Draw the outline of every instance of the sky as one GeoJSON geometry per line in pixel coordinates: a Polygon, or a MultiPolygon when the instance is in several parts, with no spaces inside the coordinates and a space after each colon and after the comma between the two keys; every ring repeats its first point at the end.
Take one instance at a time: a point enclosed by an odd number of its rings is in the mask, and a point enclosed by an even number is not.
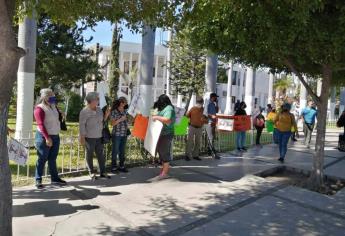
{"type": "MultiPolygon", "coordinates": [[[[95,26],[93,30],[89,28],[89,29],[85,30],[83,34],[85,38],[90,38],[88,37],[93,36],[93,40],[87,44],[89,45],[93,45],[97,43],[100,43],[100,45],[105,46],[109,46],[111,45],[112,35],[112,30],[113,28],[109,21],[102,21],[104,22],[99,22],[96,27],[95,26]]],[[[141,43],[141,34],[135,34],[131,32],[128,28],[124,28],[123,31],[123,36],[122,41],[138,43],[141,43]]],[[[161,42],[166,40],[167,36],[167,32],[162,31],[161,29],[157,29],[156,34],[156,44],[160,44],[161,42]]]]}

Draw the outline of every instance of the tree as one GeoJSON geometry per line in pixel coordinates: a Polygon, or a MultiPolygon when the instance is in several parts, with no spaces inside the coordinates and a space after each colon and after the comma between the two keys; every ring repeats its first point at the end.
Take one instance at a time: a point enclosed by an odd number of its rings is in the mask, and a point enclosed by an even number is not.
{"type": "MultiPolygon", "coordinates": [[[[278,79],[274,82],[274,86],[273,86],[276,91],[276,94],[283,95],[285,97],[287,90],[287,89],[291,87],[293,81],[287,76],[283,76],[285,77],[278,79]]],[[[278,98],[280,97],[276,95],[277,99],[278,98]]]]}
{"type": "Polygon", "coordinates": [[[72,24],[79,20],[83,19],[92,23],[103,20],[108,20],[112,22],[117,22],[124,19],[130,27],[137,31],[144,21],[157,27],[164,26],[171,26],[181,12],[177,10],[177,6],[183,1],[158,0],[148,1],[116,0],[112,1],[92,0],[86,1],[72,0],[68,1],[58,0],[48,0],[44,1],[28,0],[0,0],[0,69],[0,138],[0,178],[0,229],[1,235],[7,236],[12,234],[12,199],[11,176],[9,165],[7,145],[7,124],[9,103],[18,68],[19,59],[25,54],[25,50],[17,47],[16,33],[14,28],[16,15],[20,20],[25,16],[32,16],[34,11],[38,17],[43,13],[48,15],[54,22],[72,24]]]}
{"type": "Polygon", "coordinates": [[[88,27],[84,22],[80,27],[75,23],[71,25],[61,24],[54,23],[47,15],[44,15],[39,18],[38,25],[37,50],[36,79],[35,90],[37,94],[41,88],[48,87],[54,87],[58,86],[61,89],[65,89],[69,90],[73,87],[80,87],[81,84],[92,80],[100,80],[102,77],[98,63],[94,59],[94,52],[86,47],[85,43],[89,42],[91,39],[85,40],[81,33],[88,27]]]}
{"type": "Polygon", "coordinates": [[[117,92],[119,88],[119,84],[120,76],[119,69],[120,45],[120,41],[122,37],[122,35],[121,31],[122,31],[121,27],[119,23],[115,23],[114,26],[112,39],[111,52],[111,57],[110,61],[111,65],[111,74],[109,80],[109,86],[110,96],[113,102],[115,100],[117,96],[117,92]]]}
{"type": "Polygon", "coordinates": [[[327,102],[329,95],[329,90],[331,82],[343,80],[345,65],[345,3],[339,0],[331,1],[327,0],[317,1],[254,1],[236,0],[222,1],[202,0],[198,1],[186,1],[183,8],[185,17],[181,24],[182,29],[185,25],[192,29],[191,38],[196,45],[208,48],[217,53],[222,54],[237,62],[250,66],[271,68],[271,72],[279,72],[294,73],[306,88],[316,104],[319,111],[318,118],[317,132],[312,174],[310,179],[314,187],[319,188],[323,183],[323,173],[327,102]],[[304,75],[313,79],[322,78],[322,91],[320,96],[311,88],[304,78],[304,75]]]}
{"type": "Polygon", "coordinates": [[[171,77],[170,82],[172,86],[174,93],[183,95],[187,97],[186,110],[188,109],[191,98],[193,93],[197,95],[202,95],[205,87],[205,68],[206,64],[205,59],[205,50],[200,50],[199,48],[193,47],[188,37],[185,36],[189,33],[187,31],[183,31],[178,33],[168,44],[170,48],[171,52],[171,59],[169,64],[170,76],[171,77]]]}

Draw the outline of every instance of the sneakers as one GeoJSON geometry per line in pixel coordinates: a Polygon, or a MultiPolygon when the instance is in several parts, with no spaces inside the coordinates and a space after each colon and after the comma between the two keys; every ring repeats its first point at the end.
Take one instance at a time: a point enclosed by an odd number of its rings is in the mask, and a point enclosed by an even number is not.
{"type": "Polygon", "coordinates": [[[278,161],[282,163],[284,163],[284,158],[279,158],[278,161]]]}
{"type": "Polygon", "coordinates": [[[240,149],[244,150],[242,151],[247,151],[247,148],[244,147],[240,149]]]}
{"type": "Polygon", "coordinates": [[[121,167],[117,169],[119,172],[127,173],[130,172],[126,169],[128,168],[123,167],[121,167]]]}
{"type": "Polygon", "coordinates": [[[96,180],[99,178],[95,175],[97,174],[91,174],[90,176],[91,180],[95,181],[96,180]]]}
{"type": "Polygon", "coordinates": [[[198,157],[193,157],[194,161],[195,160],[201,161],[202,159],[201,158],[197,156],[198,157]]]}
{"type": "Polygon", "coordinates": [[[60,178],[56,180],[52,180],[51,182],[52,184],[63,185],[67,185],[67,182],[65,181],[60,178]]]}
{"type": "Polygon", "coordinates": [[[36,184],[35,185],[37,189],[43,189],[44,187],[41,180],[36,180],[36,184]]]}
{"type": "Polygon", "coordinates": [[[111,177],[109,175],[105,174],[101,174],[100,177],[102,179],[110,179],[111,177]]]}
{"type": "Polygon", "coordinates": [[[190,161],[191,160],[187,155],[185,158],[186,161],[190,161]]]}

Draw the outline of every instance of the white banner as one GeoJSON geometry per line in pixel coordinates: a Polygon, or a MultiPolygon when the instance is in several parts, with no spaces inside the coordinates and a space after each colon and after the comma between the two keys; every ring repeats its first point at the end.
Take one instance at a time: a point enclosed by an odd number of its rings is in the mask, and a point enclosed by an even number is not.
{"type": "Polygon", "coordinates": [[[144,142],[144,147],[153,157],[154,155],[155,157],[157,144],[163,127],[163,123],[159,121],[154,121],[153,122],[152,117],[150,117],[148,126],[144,142]]]}
{"type": "Polygon", "coordinates": [[[218,118],[217,123],[217,129],[220,130],[229,131],[233,131],[234,120],[232,119],[230,119],[218,118]]]}
{"type": "Polygon", "coordinates": [[[130,105],[128,109],[128,114],[132,116],[133,117],[135,117],[140,110],[139,110],[140,94],[135,94],[132,99],[130,105]]]}
{"type": "Polygon", "coordinates": [[[15,162],[20,165],[26,165],[26,163],[28,159],[28,149],[22,144],[16,140],[11,138],[10,138],[7,145],[8,147],[8,151],[9,159],[15,162]]]}

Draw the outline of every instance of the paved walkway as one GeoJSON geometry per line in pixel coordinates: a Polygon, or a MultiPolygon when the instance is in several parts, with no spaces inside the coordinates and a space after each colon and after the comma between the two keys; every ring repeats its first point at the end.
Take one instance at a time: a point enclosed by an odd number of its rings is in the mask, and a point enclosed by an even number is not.
{"type": "MultiPolygon", "coordinates": [[[[131,168],[130,173],[113,176],[111,180],[100,180],[92,182],[85,177],[69,179],[69,185],[62,188],[49,186],[44,190],[37,190],[31,187],[14,188],[14,235],[36,236],[55,235],[67,236],[82,235],[219,235],[290,235],[345,235],[345,188],[333,196],[326,196],[295,187],[288,186],[283,182],[273,179],[269,180],[254,175],[260,172],[279,166],[276,160],[278,149],[273,145],[268,145],[261,149],[255,147],[242,155],[236,153],[224,154],[222,159],[217,161],[207,157],[202,162],[193,161],[176,161],[171,172],[172,178],[158,182],[151,182],[150,179],[158,174],[159,170],[153,167],[131,168]]],[[[345,154],[334,149],[337,133],[330,133],[327,138],[327,144],[325,161],[327,174],[345,179],[345,154]]],[[[297,143],[290,147],[285,165],[307,171],[311,169],[312,157],[310,151],[297,143]]]]}

